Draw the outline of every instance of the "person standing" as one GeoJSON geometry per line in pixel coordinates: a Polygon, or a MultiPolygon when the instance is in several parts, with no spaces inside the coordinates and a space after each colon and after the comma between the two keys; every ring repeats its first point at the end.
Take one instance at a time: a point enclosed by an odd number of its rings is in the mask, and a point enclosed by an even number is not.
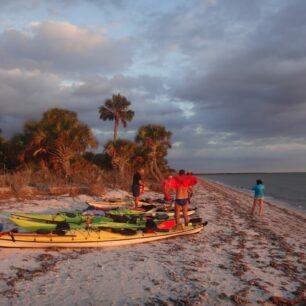
{"type": "Polygon", "coordinates": [[[251,214],[254,214],[257,204],[259,205],[259,215],[262,216],[263,214],[264,196],[265,187],[262,180],[260,179],[259,178],[256,182],[256,184],[252,189],[254,192],[254,199],[253,206],[251,212],[251,214]]]}
{"type": "Polygon", "coordinates": [[[188,211],[188,193],[189,187],[190,187],[197,184],[197,177],[190,175],[186,176],[185,169],[184,171],[183,169],[179,171],[179,175],[173,178],[173,187],[176,191],[175,210],[175,216],[177,228],[178,230],[181,226],[180,217],[181,212],[183,212],[184,222],[185,222],[185,226],[187,226],[189,222],[188,211]]]}
{"type": "Polygon", "coordinates": [[[134,174],[133,178],[132,187],[132,192],[134,199],[135,207],[138,207],[139,199],[140,195],[142,192],[144,188],[144,184],[143,177],[145,172],[143,168],[141,168],[134,174]]]}
{"type": "MultiPolygon", "coordinates": [[[[194,193],[194,186],[189,186],[188,189],[188,203],[191,204],[191,199],[194,193]]],[[[187,171],[186,175],[188,176],[192,176],[193,174],[193,172],[191,171],[187,171]]]]}

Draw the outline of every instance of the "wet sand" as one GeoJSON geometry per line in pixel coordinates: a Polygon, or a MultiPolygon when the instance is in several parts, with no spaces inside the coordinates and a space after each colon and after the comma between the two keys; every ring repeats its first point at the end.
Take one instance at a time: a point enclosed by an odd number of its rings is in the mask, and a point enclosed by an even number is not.
{"type": "MultiPolygon", "coordinates": [[[[305,305],[305,278],[306,220],[304,216],[271,203],[266,204],[263,218],[249,215],[253,199],[249,196],[214,183],[203,181],[197,188],[192,204],[198,208],[198,214],[210,223],[204,231],[197,235],[141,245],[119,248],[72,250],[54,250],[0,249],[0,305],[238,305],[305,305]]],[[[34,211],[38,212],[55,211],[61,209],[81,209],[86,207],[84,202],[89,196],[79,196],[75,198],[61,197],[43,200],[33,200],[22,203],[15,200],[1,203],[1,209],[8,211],[34,211]]]]}

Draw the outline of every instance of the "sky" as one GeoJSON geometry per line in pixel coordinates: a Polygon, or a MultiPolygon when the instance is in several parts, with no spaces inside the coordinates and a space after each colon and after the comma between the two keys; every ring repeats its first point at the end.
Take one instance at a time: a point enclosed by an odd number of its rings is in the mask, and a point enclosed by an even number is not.
{"type": "Polygon", "coordinates": [[[177,169],[184,168],[199,172],[261,172],[306,171],[306,1],[302,0],[167,0],[0,0],[0,127],[5,138],[21,131],[25,120],[40,119],[45,110],[55,107],[66,108],[77,112],[80,119],[91,127],[100,144],[98,151],[102,151],[103,145],[112,136],[113,124],[99,120],[98,107],[113,94],[122,93],[132,103],[131,107],[136,113],[134,119],[125,130],[120,128],[120,137],[133,139],[139,126],[151,123],[164,125],[173,133],[172,140],[173,145],[168,157],[170,166],[177,169]]]}

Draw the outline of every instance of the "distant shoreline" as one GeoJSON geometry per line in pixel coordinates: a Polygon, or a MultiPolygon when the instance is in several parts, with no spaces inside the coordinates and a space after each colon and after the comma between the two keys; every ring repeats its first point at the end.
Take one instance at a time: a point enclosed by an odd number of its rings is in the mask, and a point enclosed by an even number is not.
{"type": "Polygon", "coordinates": [[[193,173],[196,175],[230,175],[253,174],[306,174],[306,171],[300,171],[298,172],[225,172],[203,173],[193,173]]]}

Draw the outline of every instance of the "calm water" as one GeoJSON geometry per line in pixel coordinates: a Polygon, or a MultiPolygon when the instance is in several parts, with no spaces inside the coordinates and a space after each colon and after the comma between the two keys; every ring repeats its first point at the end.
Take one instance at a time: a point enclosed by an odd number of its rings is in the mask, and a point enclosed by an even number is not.
{"type": "Polygon", "coordinates": [[[255,185],[256,179],[260,178],[263,180],[266,188],[265,194],[266,198],[270,198],[276,200],[284,205],[306,213],[306,173],[278,173],[268,174],[266,173],[262,174],[219,174],[199,175],[201,177],[224,184],[240,189],[242,189],[251,193],[250,189],[255,185]]]}

